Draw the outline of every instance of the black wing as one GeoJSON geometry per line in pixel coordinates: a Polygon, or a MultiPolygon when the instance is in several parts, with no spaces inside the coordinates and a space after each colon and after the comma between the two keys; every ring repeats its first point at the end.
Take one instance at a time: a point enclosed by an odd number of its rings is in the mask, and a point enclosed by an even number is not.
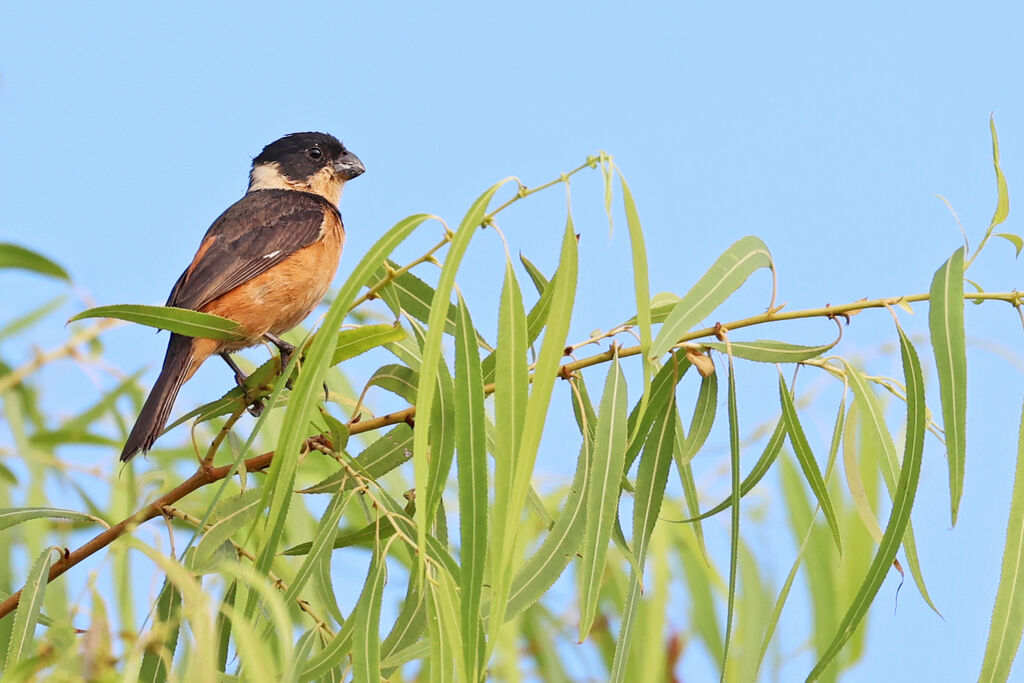
{"type": "Polygon", "coordinates": [[[226,210],[210,227],[193,262],[174,285],[167,302],[168,306],[197,309],[276,265],[300,249],[319,240],[326,212],[338,213],[336,207],[317,195],[295,191],[269,189],[249,193],[226,210]]]}

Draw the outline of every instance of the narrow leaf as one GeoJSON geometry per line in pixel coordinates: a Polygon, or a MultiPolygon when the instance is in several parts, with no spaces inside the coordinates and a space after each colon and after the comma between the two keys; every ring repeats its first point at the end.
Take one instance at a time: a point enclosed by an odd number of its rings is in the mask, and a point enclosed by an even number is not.
{"type": "Polygon", "coordinates": [[[728,358],[729,363],[728,386],[727,396],[730,439],[730,466],[732,498],[730,532],[730,559],[726,625],[721,679],[724,683],[729,664],[729,657],[735,608],[735,598],[738,575],[739,554],[740,494],[740,439],[733,358],[730,354],[728,358]]]}
{"type": "Polygon", "coordinates": [[[936,273],[931,283],[929,310],[929,326],[939,382],[949,473],[950,500],[952,525],[955,526],[963,488],[966,447],[965,433],[966,426],[967,368],[964,315],[963,279],[964,267],[964,250],[961,246],[936,273]]]}
{"type": "Polygon", "coordinates": [[[75,521],[85,521],[98,523],[105,528],[109,528],[108,524],[101,519],[87,514],[74,511],[47,507],[28,507],[26,508],[14,508],[0,509],[0,531],[24,522],[40,518],[63,519],[75,521]]]}
{"type": "MultiPolygon", "coordinates": [[[[261,546],[254,565],[257,572],[266,574],[275,556],[283,534],[293,490],[298,451],[307,430],[307,420],[322,393],[322,382],[337,344],[340,328],[357,293],[380,262],[384,259],[421,224],[431,217],[421,214],[404,219],[393,227],[369,249],[347,279],[325,315],[321,328],[308,348],[301,372],[290,396],[282,428],[277,440],[275,451],[279,456],[273,459],[264,488],[263,506],[270,507],[261,546]]],[[[246,608],[246,614],[251,615],[256,605],[251,599],[246,608]]]]}
{"type": "Polygon", "coordinates": [[[751,274],[764,267],[773,268],[771,256],[765,244],[756,237],[746,236],[729,247],[680,301],[675,306],[664,322],[652,344],[649,355],[651,359],[659,359],[691,328],[709,315],[748,279],[751,274]]]}
{"type": "Polygon", "coordinates": [[[484,663],[478,655],[484,652],[484,636],[480,619],[480,608],[483,586],[488,534],[487,524],[488,510],[486,431],[483,382],[478,348],[475,339],[475,331],[468,308],[460,293],[456,321],[455,386],[455,436],[458,455],[458,475],[460,531],[462,569],[460,590],[462,650],[467,658],[463,666],[473,681],[480,680],[484,672],[484,663]]]}
{"type": "Polygon", "coordinates": [[[1017,460],[999,583],[991,620],[984,658],[979,681],[985,682],[1007,681],[1024,632],[1024,586],[1020,578],[1024,573],[1024,410],[1022,412],[1018,441],[1017,460]]]}
{"type": "Polygon", "coordinates": [[[780,370],[779,375],[779,389],[782,408],[782,420],[788,433],[791,445],[809,486],[816,497],[832,533],[838,552],[842,554],[842,546],[838,521],[826,488],[825,483],[799,420],[794,402],[780,370]]]}
{"type": "Polygon", "coordinates": [[[882,540],[853,602],[845,614],[834,638],[808,676],[808,681],[816,680],[825,670],[859,626],[891,567],[908,526],[920,475],[926,424],[926,412],[923,375],[916,351],[901,328],[897,325],[907,394],[907,423],[903,462],[889,520],[882,540]]]}
{"type": "Polygon", "coordinates": [[[34,633],[39,617],[48,582],[48,572],[55,558],[59,556],[59,548],[49,546],[35,560],[27,575],[18,606],[15,613],[14,622],[7,651],[5,668],[10,671],[20,660],[29,655],[30,646],[34,638],[34,633]]]}
{"type": "Polygon", "coordinates": [[[616,354],[608,372],[598,413],[593,466],[593,483],[587,500],[587,521],[581,560],[580,589],[581,596],[579,637],[581,642],[589,632],[595,616],[606,561],[607,551],[617,510],[626,441],[626,382],[616,354]]]}
{"type": "Polygon", "coordinates": [[[990,223],[989,232],[994,228],[1006,220],[1009,213],[1009,201],[1007,183],[1004,175],[1001,169],[999,145],[997,133],[993,114],[990,118],[990,130],[992,139],[993,155],[993,163],[997,181],[997,206],[990,223]]]}
{"type": "MultiPolygon", "coordinates": [[[[771,363],[793,363],[805,361],[819,356],[833,348],[838,343],[838,339],[827,344],[812,346],[799,345],[773,340],[759,340],[748,342],[730,342],[731,351],[734,357],[758,362],[771,363]]],[[[719,342],[704,342],[702,345],[726,353],[726,344],[719,342]]]]}
{"type": "Polygon", "coordinates": [[[677,416],[675,400],[673,395],[663,409],[649,435],[638,468],[633,516],[633,534],[634,550],[638,567],[643,570],[649,541],[660,512],[672,460],[677,416]]]}
{"type": "Polygon", "coordinates": [[[245,335],[239,332],[239,323],[213,314],[173,307],[132,304],[122,304],[91,308],[76,315],[69,319],[68,323],[88,318],[113,318],[173,332],[187,336],[229,341],[246,339],[245,335]]]}
{"type": "Polygon", "coordinates": [[[343,330],[339,333],[335,349],[330,363],[332,366],[360,355],[373,348],[401,340],[406,336],[405,331],[398,325],[375,324],[377,325],[365,325],[352,329],[343,330]]]}
{"type": "MultiPolygon", "coordinates": [[[[448,314],[451,309],[451,295],[454,288],[456,275],[469,244],[482,222],[491,199],[505,181],[492,186],[477,198],[465,215],[452,240],[433,295],[422,354],[422,359],[416,404],[418,413],[422,416],[433,416],[435,394],[438,388],[438,367],[442,359],[442,340],[448,314]]],[[[414,430],[413,439],[414,482],[416,490],[431,500],[435,491],[429,490],[431,465],[428,452],[430,437],[430,429],[414,430]]],[[[426,552],[426,537],[432,510],[427,510],[425,505],[417,508],[416,534],[418,553],[426,552]]],[[[421,565],[420,572],[425,571],[425,565],[421,565]]]]}
{"type": "Polygon", "coordinates": [[[358,608],[349,619],[353,622],[353,650],[352,655],[354,681],[381,681],[380,643],[379,628],[383,589],[386,582],[386,567],[383,549],[375,549],[363,595],[360,598],[358,608]]]}
{"type": "Polygon", "coordinates": [[[25,270],[69,281],[70,277],[64,268],[38,253],[20,246],[8,243],[0,243],[0,268],[12,268],[25,270]]]}

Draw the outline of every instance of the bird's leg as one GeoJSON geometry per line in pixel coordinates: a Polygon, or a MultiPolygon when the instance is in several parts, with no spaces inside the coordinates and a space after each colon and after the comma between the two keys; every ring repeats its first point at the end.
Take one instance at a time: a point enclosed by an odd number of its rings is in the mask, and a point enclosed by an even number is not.
{"type": "MultiPolygon", "coordinates": [[[[289,362],[295,350],[295,346],[285,341],[272,333],[266,333],[263,338],[277,346],[281,354],[281,361],[282,373],[289,362]]],[[[329,389],[325,381],[323,385],[325,393],[325,401],[329,401],[329,389]]],[[[286,385],[287,388],[292,389],[291,378],[286,385]]]]}
{"type": "Polygon", "coordinates": [[[219,355],[229,366],[233,370],[237,384],[242,389],[244,397],[247,403],[247,411],[253,416],[258,417],[262,412],[264,407],[262,399],[258,399],[250,402],[244,383],[249,376],[242,371],[227,352],[221,352],[219,355]]]}
{"type": "Polygon", "coordinates": [[[279,337],[269,332],[263,335],[264,339],[274,344],[279,349],[281,357],[281,365],[283,370],[290,360],[295,350],[295,346],[285,341],[279,337]]]}

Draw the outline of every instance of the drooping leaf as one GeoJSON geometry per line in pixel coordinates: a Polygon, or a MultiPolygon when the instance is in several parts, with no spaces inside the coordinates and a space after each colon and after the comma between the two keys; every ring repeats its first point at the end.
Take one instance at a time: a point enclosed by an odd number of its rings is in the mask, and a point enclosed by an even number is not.
{"type": "MultiPolygon", "coordinates": [[[[520,510],[529,498],[531,487],[530,483],[556,379],[556,372],[561,361],[574,308],[578,269],[578,247],[572,219],[569,213],[563,235],[557,274],[550,286],[554,286],[543,342],[535,364],[533,381],[525,413],[524,428],[520,434],[509,494],[502,515],[495,514],[492,549],[497,549],[497,557],[510,557],[514,550],[519,529],[520,510]]],[[[505,606],[513,575],[512,565],[500,567],[492,584],[492,613],[488,631],[493,634],[504,620],[501,613],[505,606]]],[[[500,487],[496,469],[495,486],[500,487]]]]}
{"type": "Polygon", "coordinates": [[[1024,409],[1022,411],[1018,440],[1017,459],[998,589],[994,605],[979,681],[986,683],[990,682],[1007,681],[1024,632],[1024,587],[1020,578],[1024,573],[1024,409]]]}
{"type": "Polygon", "coordinates": [[[740,439],[734,365],[732,356],[728,356],[729,366],[727,401],[730,438],[730,466],[732,498],[730,528],[730,559],[726,625],[721,679],[724,683],[730,662],[729,658],[735,609],[735,599],[738,576],[739,554],[740,494],[740,439]]]}
{"type": "MultiPolygon", "coordinates": [[[[282,428],[277,440],[275,451],[280,457],[273,458],[264,486],[263,507],[270,507],[260,549],[254,567],[258,573],[267,573],[276,554],[282,537],[292,495],[299,447],[306,435],[307,416],[311,414],[322,392],[322,382],[337,345],[340,328],[357,293],[377,266],[420,225],[431,217],[421,214],[401,220],[367,251],[345,282],[325,315],[321,329],[307,349],[303,366],[290,397],[282,428]]],[[[253,613],[255,602],[251,599],[245,608],[247,617],[253,613]]]]}
{"type": "Polygon", "coordinates": [[[907,396],[907,422],[903,461],[889,519],[882,540],[853,602],[846,612],[831,643],[820,656],[818,661],[808,676],[808,681],[816,680],[825,670],[861,623],[891,567],[908,526],[920,475],[926,424],[926,412],[923,375],[916,351],[901,328],[897,324],[907,396]]]}
{"type": "Polygon", "coordinates": [[[455,436],[458,455],[460,533],[462,569],[460,590],[461,598],[461,634],[464,644],[463,650],[467,660],[462,664],[473,681],[481,680],[483,673],[484,636],[480,619],[480,607],[484,583],[484,573],[487,548],[488,494],[487,478],[486,423],[483,382],[478,348],[475,341],[475,331],[468,307],[460,294],[458,301],[456,328],[455,417],[455,436]]]}
{"type": "Polygon", "coordinates": [[[780,370],[779,375],[779,387],[782,410],[782,422],[785,426],[789,439],[808,484],[815,495],[832,533],[838,552],[843,552],[838,521],[826,488],[825,483],[799,420],[794,402],[780,370]]]}
{"type": "Polygon", "coordinates": [[[966,450],[965,431],[966,427],[967,368],[963,289],[964,250],[961,246],[936,272],[931,284],[929,310],[929,325],[939,383],[948,464],[952,526],[955,526],[963,487],[966,450]]]}
{"type": "Polygon", "coordinates": [[[579,637],[581,642],[589,632],[594,619],[617,507],[626,443],[626,382],[616,355],[609,368],[598,412],[596,435],[594,447],[593,482],[587,501],[587,523],[581,555],[580,592],[580,620],[579,637]]]}
{"type": "Polygon", "coordinates": [[[0,243],[0,268],[9,268],[25,270],[45,275],[59,279],[69,281],[70,277],[64,268],[46,257],[36,252],[17,245],[6,243],[0,243]]]}

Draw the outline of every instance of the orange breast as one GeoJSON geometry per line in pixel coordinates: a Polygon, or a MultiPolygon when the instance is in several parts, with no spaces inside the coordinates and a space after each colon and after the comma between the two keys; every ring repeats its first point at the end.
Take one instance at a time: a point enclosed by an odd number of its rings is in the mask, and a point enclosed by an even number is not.
{"type": "Polygon", "coordinates": [[[343,227],[335,215],[329,215],[324,228],[324,236],[313,244],[299,250],[280,263],[204,306],[202,310],[238,321],[250,337],[249,341],[226,343],[217,351],[233,351],[259,343],[261,337],[268,332],[277,335],[287,331],[301,323],[323,298],[337,270],[344,239],[343,227]]]}

